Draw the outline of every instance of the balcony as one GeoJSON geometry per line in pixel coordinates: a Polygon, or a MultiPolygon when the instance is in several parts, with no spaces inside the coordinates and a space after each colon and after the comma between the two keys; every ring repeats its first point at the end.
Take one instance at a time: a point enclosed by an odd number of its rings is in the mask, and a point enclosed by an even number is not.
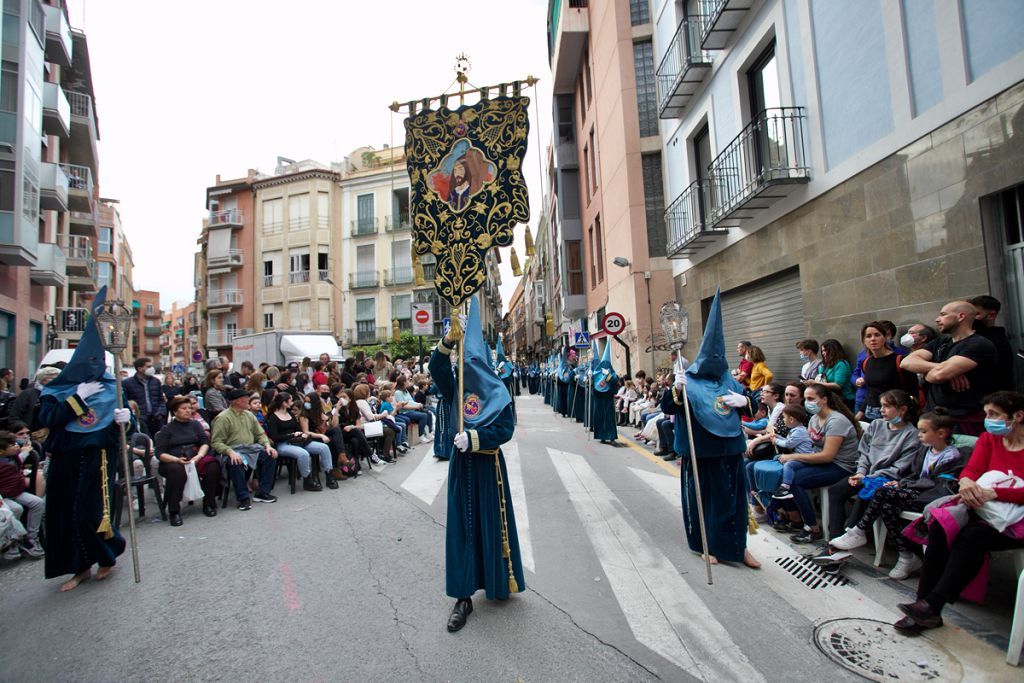
{"type": "Polygon", "coordinates": [[[232,228],[241,228],[244,223],[244,217],[243,212],[237,209],[230,209],[221,211],[213,211],[209,212],[208,228],[212,229],[225,227],[232,228]]]}
{"type": "Polygon", "coordinates": [[[407,285],[413,282],[414,276],[413,268],[410,265],[405,267],[399,267],[385,271],[385,286],[407,285]]]}
{"type": "Polygon", "coordinates": [[[745,13],[753,6],[756,0],[700,0],[700,13],[705,19],[701,34],[701,47],[707,50],[715,50],[724,48],[745,17],[745,13]]]}
{"type": "Polygon", "coordinates": [[[73,211],[93,213],[94,209],[93,201],[94,191],[92,172],[89,167],[75,164],[60,164],[61,169],[69,180],[69,198],[68,207],[73,211]]]}
{"type": "Polygon", "coordinates": [[[678,118],[697,90],[711,68],[711,56],[700,49],[701,22],[699,17],[690,17],[680,23],[657,70],[657,78],[659,98],[659,118],[678,118]]]}
{"type": "Polygon", "coordinates": [[[553,86],[555,93],[572,92],[582,56],[587,44],[589,28],[588,0],[554,0],[550,3],[551,11],[548,21],[549,60],[554,81],[553,86]]]}
{"type": "Polygon", "coordinates": [[[379,286],[379,274],[374,271],[367,271],[365,272],[358,272],[350,273],[349,283],[350,289],[374,288],[379,286]]]}
{"type": "Polygon", "coordinates": [[[162,330],[162,328],[158,326],[144,326],[143,330],[144,336],[156,337],[160,337],[162,330]]]}
{"type": "Polygon", "coordinates": [[[252,334],[255,332],[252,328],[228,328],[224,329],[209,329],[207,333],[207,346],[216,347],[221,347],[230,346],[233,340],[236,336],[252,334]]]}
{"type": "Polygon", "coordinates": [[[43,129],[44,133],[61,137],[66,139],[70,134],[71,109],[69,101],[60,85],[56,83],[45,82],[44,86],[43,107],[43,129]]]}
{"type": "Polygon", "coordinates": [[[384,343],[389,341],[391,330],[387,327],[374,327],[370,329],[357,329],[355,333],[355,344],[369,344],[384,343]]]}
{"type": "Polygon", "coordinates": [[[207,295],[208,308],[232,308],[241,306],[243,303],[243,291],[239,289],[211,289],[207,295]]]}
{"type": "Polygon", "coordinates": [[[72,63],[72,39],[70,27],[64,13],[60,7],[44,5],[45,19],[45,56],[46,60],[64,67],[70,67],[72,63]]]}
{"type": "Polygon", "coordinates": [[[387,216],[385,222],[385,228],[386,232],[394,232],[412,229],[411,228],[411,221],[409,213],[406,213],[395,216],[387,216]]]}
{"type": "Polygon", "coordinates": [[[707,203],[708,195],[705,183],[698,180],[690,185],[670,204],[665,213],[667,237],[667,257],[672,258],[688,258],[728,233],[726,228],[712,228],[706,225],[704,218],[707,212],[707,203]]]}
{"type": "Polygon", "coordinates": [[[264,274],[263,277],[263,288],[275,287],[279,287],[281,284],[282,275],[278,274],[264,274]]]}
{"type": "MultiPolygon", "coordinates": [[[[71,233],[76,235],[95,236],[97,232],[96,228],[97,214],[95,207],[92,211],[69,211],[70,221],[69,225],[71,233]]],[[[70,196],[70,178],[69,180],[69,198],[70,196]]]]}
{"type": "Polygon", "coordinates": [[[351,220],[351,234],[355,236],[371,235],[378,233],[378,221],[376,217],[365,217],[351,220]]]}
{"type": "Polygon", "coordinates": [[[66,257],[66,263],[67,275],[72,278],[94,278],[95,262],[92,251],[92,245],[89,238],[75,235],[64,235],[61,239],[61,246],[66,257]]]}
{"type": "Polygon", "coordinates": [[[42,162],[40,172],[40,208],[45,210],[66,211],[68,207],[68,199],[70,180],[57,163],[42,162]]]}
{"type": "Polygon", "coordinates": [[[85,330],[89,317],[89,309],[85,308],[57,308],[55,321],[58,333],[69,333],[79,337],[85,330]]]}
{"type": "Polygon", "coordinates": [[[227,254],[223,256],[211,257],[207,258],[207,268],[209,269],[226,267],[231,268],[239,267],[243,265],[243,254],[242,250],[236,249],[229,249],[227,254]]]}
{"type": "Polygon", "coordinates": [[[71,162],[87,166],[92,169],[96,169],[98,162],[97,142],[99,138],[98,126],[92,97],[88,94],[71,91],[65,91],[71,106],[71,136],[69,148],[69,158],[71,162]]]}
{"type": "Polygon", "coordinates": [[[310,270],[303,270],[301,271],[293,271],[289,273],[289,284],[295,285],[296,284],[308,284],[310,281],[310,270]]]}
{"type": "Polygon", "coordinates": [[[67,262],[65,254],[57,244],[47,243],[39,243],[37,250],[37,264],[30,269],[30,280],[37,285],[61,287],[65,286],[67,279],[67,262]]]}
{"type": "Polygon", "coordinates": [[[728,227],[722,222],[727,221],[735,225],[752,216],[754,211],[766,209],[789,194],[796,185],[809,183],[810,171],[805,151],[803,128],[805,116],[803,107],[768,108],[758,114],[710,164],[708,178],[711,210],[706,222],[717,227],[728,227]]]}

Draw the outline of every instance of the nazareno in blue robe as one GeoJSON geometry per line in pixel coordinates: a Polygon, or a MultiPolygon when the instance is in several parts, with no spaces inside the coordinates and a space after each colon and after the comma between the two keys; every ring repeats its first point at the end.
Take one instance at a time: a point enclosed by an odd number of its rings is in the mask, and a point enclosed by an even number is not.
{"type": "Polygon", "coordinates": [[[613,441],[617,439],[618,434],[616,425],[614,408],[615,404],[615,396],[618,386],[618,381],[609,382],[608,392],[592,391],[592,426],[594,433],[594,438],[601,440],[608,440],[613,441]]]}
{"type": "Polygon", "coordinates": [[[555,399],[554,410],[564,417],[569,417],[569,391],[570,387],[569,383],[563,382],[560,378],[556,380],[555,399]]]}
{"type": "Polygon", "coordinates": [[[51,578],[80,573],[96,564],[102,567],[112,567],[125,549],[125,541],[115,525],[112,538],[104,539],[97,531],[103,517],[101,458],[106,453],[110,516],[114,516],[114,482],[119,466],[120,441],[119,428],[115,422],[103,430],[85,433],[66,431],[65,426],[89,410],[88,403],[74,394],[62,401],[53,396],[43,395],[40,401],[39,420],[50,432],[43,449],[52,455],[47,474],[47,490],[45,512],[46,547],[45,564],[45,578],[51,578]]]}
{"type": "Polygon", "coordinates": [[[584,417],[586,410],[586,386],[582,384],[577,380],[574,385],[570,387],[570,391],[573,392],[572,409],[573,416],[576,422],[581,423],[584,421],[584,417]]]}
{"type": "MultiPolygon", "coordinates": [[[[495,457],[501,469],[504,488],[507,527],[513,573],[521,593],[526,587],[522,566],[512,498],[506,466],[500,446],[511,439],[515,425],[512,406],[508,404],[490,424],[467,430],[479,450],[499,449],[496,455],[454,449],[449,463],[446,541],[446,594],[453,598],[468,598],[482,588],[488,599],[505,599],[509,598],[508,561],[503,555],[500,502],[495,465],[495,457]]],[[[452,433],[458,430],[458,420],[454,404],[457,392],[457,379],[450,373],[450,361],[447,355],[435,349],[429,361],[429,368],[453,419],[452,433]]]]}
{"type": "MultiPolygon", "coordinates": [[[[739,562],[743,560],[748,530],[748,513],[743,458],[747,443],[742,435],[732,437],[719,437],[704,429],[691,411],[698,470],[705,513],[705,523],[711,555],[722,561],[739,562]]],[[[676,403],[674,387],[665,392],[662,402],[662,411],[667,415],[674,415],[674,452],[679,455],[681,462],[681,492],[685,533],[691,550],[701,553],[702,547],[686,423],[681,394],[676,403]]]]}

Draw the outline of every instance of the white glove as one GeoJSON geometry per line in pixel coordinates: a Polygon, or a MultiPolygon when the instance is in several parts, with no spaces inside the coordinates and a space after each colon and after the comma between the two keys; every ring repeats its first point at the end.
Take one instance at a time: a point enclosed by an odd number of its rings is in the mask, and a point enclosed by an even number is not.
{"type": "Polygon", "coordinates": [[[681,371],[677,371],[675,374],[675,383],[677,390],[681,391],[683,387],[687,384],[686,376],[685,372],[681,371]]]}
{"type": "Polygon", "coordinates": [[[726,405],[735,408],[740,408],[748,406],[748,399],[743,395],[733,391],[730,391],[727,395],[720,397],[726,405]]]}
{"type": "Polygon", "coordinates": [[[469,447],[469,437],[467,433],[463,431],[456,434],[453,441],[455,446],[461,451],[467,451],[469,447]]]}
{"type": "Polygon", "coordinates": [[[104,386],[98,381],[81,383],[77,386],[76,395],[81,399],[86,400],[90,397],[102,391],[104,386]]]}
{"type": "Polygon", "coordinates": [[[131,417],[131,412],[129,408],[114,408],[114,421],[120,425],[126,425],[130,423],[131,417]]]}

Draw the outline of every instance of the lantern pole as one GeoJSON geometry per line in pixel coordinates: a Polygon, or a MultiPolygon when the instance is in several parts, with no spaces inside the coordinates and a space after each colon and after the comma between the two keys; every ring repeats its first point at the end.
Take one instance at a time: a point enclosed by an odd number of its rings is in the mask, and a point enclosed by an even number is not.
{"type": "MultiPolygon", "coordinates": [[[[131,320],[131,312],[118,300],[105,302],[96,314],[96,323],[99,327],[101,344],[114,357],[114,370],[118,409],[124,409],[121,372],[122,366],[122,354],[127,344],[126,329],[122,330],[122,326],[127,327],[131,320]]],[[[141,578],[131,481],[132,475],[132,465],[126,437],[126,426],[118,422],[125,486],[125,502],[128,509],[129,531],[135,583],[141,583],[141,578]]]]}

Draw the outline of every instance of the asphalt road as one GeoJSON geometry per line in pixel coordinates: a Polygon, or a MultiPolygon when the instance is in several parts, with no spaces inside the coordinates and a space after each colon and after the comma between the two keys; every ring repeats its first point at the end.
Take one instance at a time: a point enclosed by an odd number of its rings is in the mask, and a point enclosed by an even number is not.
{"type": "MultiPolygon", "coordinates": [[[[444,630],[451,601],[444,594],[445,465],[431,457],[429,445],[418,446],[397,463],[342,483],[339,490],[289,495],[283,479],[276,488],[280,501],[242,513],[230,506],[214,520],[189,507],[182,528],[153,520],[155,504],[139,526],[143,583],[134,584],[127,554],[107,583],[88,582],[66,595],[57,592],[59,581],[43,581],[41,563],[23,561],[0,565],[0,620],[5,629],[0,681],[81,680],[236,680],[241,676],[262,680],[429,681],[620,681],[643,680],[775,681],[861,680],[822,655],[812,643],[813,625],[838,616],[896,620],[895,604],[910,595],[914,582],[894,582],[861,561],[847,571],[854,585],[809,588],[776,562],[804,551],[766,529],[750,537],[750,546],[766,566],[758,571],[736,566],[716,566],[713,586],[706,585],[703,561],[685,548],[676,469],[636,446],[623,429],[617,449],[588,439],[580,426],[553,415],[538,397],[520,397],[516,438],[505,449],[527,575],[527,590],[506,602],[491,603],[478,596],[467,626],[454,636],[444,630]]],[[[1008,597],[995,608],[958,608],[932,637],[959,660],[966,680],[1019,680],[1020,672],[1004,665],[1008,597]]]]}

